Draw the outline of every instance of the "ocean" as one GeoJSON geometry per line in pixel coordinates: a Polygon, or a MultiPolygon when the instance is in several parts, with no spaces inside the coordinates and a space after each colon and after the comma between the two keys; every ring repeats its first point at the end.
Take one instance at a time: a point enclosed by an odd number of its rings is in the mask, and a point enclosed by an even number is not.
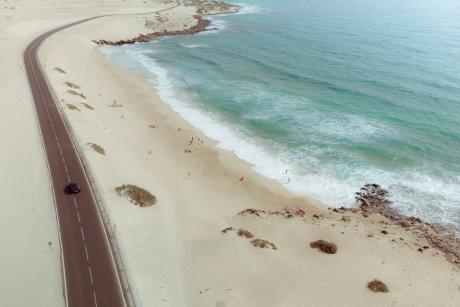
{"type": "Polygon", "coordinates": [[[176,36],[148,43],[102,48],[103,52],[119,65],[150,76],[162,99],[189,122],[219,142],[219,147],[233,150],[239,157],[254,164],[255,170],[282,183],[291,191],[316,198],[332,206],[353,206],[355,193],[366,183],[376,183],[388,189],[390,198],[396,208],[405,214],[422,218],[427,221],[460,226],[460,13],[460,0],[435,1],[319,0],[248,0],[239,14],[211,16],[212,22],[209,30],[193,36],[176,36]]]}

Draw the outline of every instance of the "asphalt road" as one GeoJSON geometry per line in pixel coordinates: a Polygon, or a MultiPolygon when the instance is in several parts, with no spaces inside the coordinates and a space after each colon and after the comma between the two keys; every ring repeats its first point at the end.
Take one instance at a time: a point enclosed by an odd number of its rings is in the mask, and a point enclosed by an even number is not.
{"type": "Polygon", "coordinates": [[[69,132],[49,89],[42,69],[37,58],[37,51],[41,43],[52,34],[63,29],[88,20],[86,19],[50,31],[40,36],[31,42],[24,52],[24,62],[37,114],[47,158],[53,186],[62,246],[63,274],[65,297],[68,306],[125,306],[121,287],[111,251],[92,191],[69,132]],[[82,189],[81,193],[74,195],[69,195],[64,192],[67,185],[70,181],[78,181],[82,189]]]}
{"type": "MultiPolygon", "coordinates": [[[[48,86],[45,75],[38,61],[37,53],[41,43],[54,33],[81,23],[94,19],[114,15],[102,15],[77,21],[51,30],[34,39],[27,47],[23,55],[26,72],[34,102],[52,181],[62,248],[62,253],[64,293],[67,306],[84,307],[96,306],[103,307],[111,307],[126,306],[124,297],[112,254],[96,202],[93,195],[87,175],[76,150],[69,132],[48,86]],[[79,182],[82,190],[79,194],[71,195],[65,193],[65,188],[71,180],[79,182]]],[[[168,10],[180,5],[180,1],[176,0],[176,4],[168,8],[142,14],[148,14],[168,10]]]]}

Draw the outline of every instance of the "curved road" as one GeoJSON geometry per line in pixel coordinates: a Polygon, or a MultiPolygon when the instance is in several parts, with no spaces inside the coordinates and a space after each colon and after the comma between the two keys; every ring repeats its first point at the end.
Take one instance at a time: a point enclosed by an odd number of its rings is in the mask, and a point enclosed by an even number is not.
{"type": "MultiPolygon", "coordinates": [[[[62,248],[62,271],[66,304],[68,306],[106,306],[111,307],[126,306],[120,281],[102,221],[87,175],[76,150],[69,132],[48,86],[45,75],[37,58],[37,52],[42,42],[51,35],[59,31],[90,20],[111,15],[103,15],[78,21],[49,31],[39,36],[29,44],[24,53],[24,62],[28,79],[36,110],[52,181],[62,248]],[[70,181],[79,181],[82,191],[76,195],[68,195],[64,193],[65,188],[70,181]]],[[[155,12],[171,9],[179,5],[177,0],[176,5],[155,12]]]]}

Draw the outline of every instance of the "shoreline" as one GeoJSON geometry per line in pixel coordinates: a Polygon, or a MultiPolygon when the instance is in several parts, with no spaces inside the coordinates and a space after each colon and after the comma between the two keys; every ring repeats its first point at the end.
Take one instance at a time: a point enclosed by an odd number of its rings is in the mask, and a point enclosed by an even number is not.
{"type": "Polygon", "coordinates": [[[113,35],[116,30],[104,28],[105,22],[95,21],[60,34],[46,44],[41,56],[53,85],[79,138],[103,190],[112,220],[117,226],[135,293],[144,304],[159,304],[162,297],[170,302],[207,305],[223,300],[234,305],[242,302],[259,305],[272,305],[288,288],[292,295],[281,302],[294,304],[308,292],[309,303],[335,303],[339,301],[362,305],[410,299],[402,294],[410,289],[407,285],[413,283],[422,300],[428,300],[432,291],[417,274],[417,267],[427,266],[433,280],[443,285],[447,297],[451,297],[455,290],[444,281],[454,269],[432,251],[418,252],[418,246],[425,244],[425,240],[392,224],[378,213],[371,212],[368,217],[348,212],[336,212],[319,202],[295,195],[277,182],[251,170],[251,164],[240,159],[231,151],[215,147],[217,143],[189,124],[161,100],[144,78],[117,67],[102,55],[87,38],[94,24],[100,25],[98,36],[113,35]],[[115,187],[127,183],[133,183],[152,191],[159,202],[151,208],[138,208],[116,194],[115,187]],[[258,250],[231,232],[219,232],[229,227],[245,229],[260,239],[276,246],[276,250],[258,250]],[[316,239],[325,239],[337,243],[340,252],[330,258],[307,247],[306,243],[316,239]],[[377,276],[391,285],[389,297],[379,297],[365,288],[365,283],[377,276]],[[70,96],[64,81],[76,83],[86,98],[70,96]],[[357,295],[326,296],[334,289],[348,289],[357,295]],[[86,141],[101,145],[106,151],[102,156],[86,146],[86,141]],[[248,295],[248,289],[255,293],[272,293],[262,298],[248,295]],[[344,278],[331,280],[322,278],[323,274],[331,276],[336,274],[344,278]],[[387,241],[386,236],[405,239],[400,242],[387,241]],[[266,283],[262,288],[252,282],[263,279],[266,283]],[[305,264],[305,260],[322,265],[315,268],[305,264]],[[55,73],[54,67],[64,68],[65,74],[55,73]],[[350,284],[346,276],[351,276],[356,284],[350,284]],[[203,142],[199,144],[190,141],[192,137],[203,142]],[[397,269],[389,271],[386,263],[397,269]],[[289,287],[280,284],[279,277],[289,287]],[[363,255],[359,251],[364,249],[367,253],[363,255]],[[69,103],[78,109],[69,108],[69,103]],[[357,255],[366,259],[362,262],[357,255]]]}
{"type": "MultiPolygon", "coordinates": [[[[342,206],[349,207],[356,206],[354,199],[354,192],[359,190],[360,186],[356,186],[356,180],[352,183],[347,183],[343,184],[344,189],[339,185],[343,182],[333,181],[334,186],[329,190],[337,189],[340,192],[331,192],[329,196],[325,195],[317,188],[310,188],[306,191],[302,190],[302,186],[309,186],[315,178],[314,177],[292,172],[294,169],[289,161],[276,160],[277,166],[280,170],[286,170],[286,177],[280,173],[275,173],[275,169],[267,168],[266,162],[261,162],[264,156],[268,157],[271,153],[267,149],[262,147],[258,151],[258,159],[250,159],[240,151],[236,150],[227,144],[223,145],[222,138],[214,137],[207,132],[202,126],[198,128],[203,130],[206,135],[219,142],[218,146],[227,149],[234,150],[238,157],[252,164],[257,172],[265,176],[278,181],[291,192],[297,195],[316,199],[329,205],[337,208],[342,206]],[[342,198],[339,197],[345,193],[348,193],[342,198]],[[289,169],[289,175],[287,175],[287,169],[289,169]]],[[[208,29],[210,21],[196,15],[193,16],[198,20],[198,24],[189,29],[169,32],[164,30],[128,39],[108,41],[106,40],[93,41],[99,45],[118,46],[126,44],[131,44],[139,42],[147,42],[162,38],[167,39],[171,36],[176,35],[196,34],[203,31],[210,30],[215,30],[215,28],[208,29]],[[207,25],[198,26],[200,22],[206,22],[207,25]]],[[[446,220],[443,225],[449,228],[453,228],[456,234],[460,234],[460,228],[456,227],[452,224],[452,220],[446,220]]],[[[428,223],[433,224],[440,220],[435,218],[431,219],[423,214],[419,217],[428,223]]],[[[405,200],[396,201],[397,196],[402,194],[393,191],[392,198],[398,206],[405,200]]],[[[244,139],[244,143],[251,145],[255,144],[252,139],[239,138],[244,139]]],[[[327,178],[319,178],[319,182],[326,184],[327,178]]],[[[375,180],[365,180],[362,184],[373,183],[375,180]]],[[[245,10],[243,5],[237,12],[237,14],[245,10]]],[[[386,182],[386,186],[390,186],[389,191],[393,187],[391,183],[386,182]]],[[[242,134],[235,133],[235,137],[242,137],[242,134]]],[[[233,13],[224,12],[219,13],[222,14],[230,15],[233,13]]],[[[181,104],[186,108],[187,103],[181,104]]],[[[221,128],[226,129],[225,123],[221,128]]],[[[385,185],[378,181],[375,181],[376,183],[385,185]]],[[[230,127],[229,132],[234,132],[230,127]]],[[[182,113],[178,111],[173,107],[177,113],[182,113]]],[[[405,208],[402,206],[400,212],[405,208]]],[[[155,62],[155,65],[161,65],[155,62]]],[[[208,117],[205,113],[204,117],[208,117]]],[[[322,185],[318,184],[314,187],[322,185]]],[[[395,206],[395,210],[399,210],[395,206]]]]}
{"type": "MultiPolygon", "coordinates": [[[[339,207],[329,205],[319,200],[314,199],[319,203],[326,208],[333,209],[338,208],[342,211],[356,212],[360,211],[365,212],[369,210],[379,213],[395,223],[401,225],[402,228],[416,228],[422,232],[434,245],[439,245],[440,249],[449,254],[450,261],[456,264],[460,263],[460,252],[455,252],[460,249],[460,241],[454,239],[458,237],[458,230],[452,225],[445,225],[434,222],[427,222],[419,218],[401,213],[397,208],[393,206],[392,202],[386,198],[381,200],[381,203],[375,204],[368,209],[364,207],[361,200],[356,198],[354,203],[350,203],[347,207],[339,207]],[[444,241],[448,242],[446,247],[444,241]]],[[[151,76],[147,73],[141,72],[136,69],[132,69],[126,68],[124,64],[116,63],[116,59],[112,59],[112,54],[110,50],[108,53],[102,51],[103,54],[113,61],[115,65],[119,65],[122,69],[126,69],[144,79],[159,91],[162,101],[166,104],[179,116],[186,121],[193,127],[201,132],[214,142],[217,150],[229,151],[238,159],[244,161],[249,165],[250,169],[263,177],[277,182],[285,189],[297,197],[312,200],[315,198],[305,194],[299,194],[290,190],[278,179],[268,177],[262,172],[253,168],[257,166],[250,161],[239,155],[229,146],[222,146],[221,140],[210,135],[207,131],[196,125],[184,114],[196,111],[201,114],[199,109],[192,108],[182,112],[178,109],[188,108],[188,106],[176,106],[169,101],[168,97],[164,97],[158,89],[160,85],[148,80],[151,76]]],[[[157,67],[158,63],[149,63],[157,69],[166,70],[161,67],[157,67]]],[[[379,187],[386,195],[389,192],[379,187]]],[[[361,190],[361,191],[367,186],[376,184],[367,184],[361,190]]],[[[155,61],[150,58],[145,61],[155,61]]],[[[150,69],[144,66],[144,69],[148,70],[150,69]]]]}
{"type": "MultiPolygon", "coordinates": [[[[366,217],[371,212],[380,214],[394,223],[398,225],[403,229],[410,229],[428,240],[431,246],[438,249],[443,252],[449,262],[460,267],[460,239],[458,231],[453,225],[443,225],[433,222],[427,222],[419,218],[403,214],[396,208],[392,204],[392,202],[385,198],[373,203],[363,203],[363,198],[357,197],[355,203],[350,203],[348,207],[344,207],[336,208],[305,194],[298,194],[290,190],[282,183],[277,179],[268,177],[261,172],[254,169],[256,165],[240,156],[231,148],[219,146],[221,141],[208,135],[207,132],[196,126],[179,111],[160,94],[162,101],[171,108],[171,111],[175,113],[194,128],[199,131],[213,142],[216,150],[225,152],[246,163],[251,171],[259,175],[268,180],[275,180],[280,187],[295,197],[304,198],[309,202],[313,201],[321,207],[339,212],[346,212],[359,213],[366,217]]],[[[167,38],[174,35],[192,35],[204,31],[212,23],[198,15],[193,15],[197,21],[197,25],[185,30],[172,32],[165,31],[152,33],[147,35],[141,35],[133,39],[114,41],[108,41],[102,40],[93,42],[99,45],[117,46],[142,42],[149,42],[161,38],[167,38]]],[[[129,70],[133,73],[137,74],[148,83],[151,83],[157,90],[159,85],[147,80],[149,76],[134,70],[129,70]]],[[[237,13],[235,12],[225,12],[215,13],[212,15],[237,13]]],[[[360,190],[362,191],[367,187],[377,185],[368,183],[360,190]]],[[[386,195],[389,192],[379,187],[386,195]]],[[[112,56],[101,52],[106,56],[110,58],[112,56]]],[[[115,58],[110,60],[115,62],[115,58]]],[[[360,191],[355,193],[359,195],[360,191]]]]}
{"type": "MultiPolygon", "coordinates": [[[[261,172],[254,169],[254,164],[247,160],[237,155],[233,149],[219,146],[220,141],[208,135],[208,133],[196,126],[180,112],[175,110],[174,106],[169,102],[165,101],[160,95],[163,103],[169,106],[174,113],[188,123],[192,128],[197,130],[212,142],[214,143],[215,150],[220,151],[224,154],[234,156],[234,158],[246,164],[250,171],[268,180],[272,180],[289,194],[300,199],[303,198],[309,202],[315,202],[320,208],[334,211],[340,213],[349,212],[367,217],[372,213],[376,213],[386,218],[393,223],[400,226],[401,229],[410,230],[417,233],[428,240],[431,247],[436,248],[445,254],[446,260],[460,268],[460,238],[456,229],[453,225],[442,225],[438,223],[427,222],[419,218],[403,214],[398,209],[393,206],[391,201],[386,198],[388,191],[375,184],[367,184],[359,191],[354,194],[357,195],[354,203],[347,207],[336,208],[307,195],[297,194],[291,191],[276,179],[267,177],[261,172]],[[362,192],[367,191],[369,187],[377,187],[374,191],[367,193],[362,192]]],[[[148,83],[153,85],[157,89],[159,85],[149,80],[149,76],[143,73],[126,68],[120,67],[126,69],[132,73],[138,75],[148,83]]],[[[103,52],[102,53],[109,58],[111,57],[103,52]]],[[[119,65],[114,61],[114,65],[119,65]]]]}

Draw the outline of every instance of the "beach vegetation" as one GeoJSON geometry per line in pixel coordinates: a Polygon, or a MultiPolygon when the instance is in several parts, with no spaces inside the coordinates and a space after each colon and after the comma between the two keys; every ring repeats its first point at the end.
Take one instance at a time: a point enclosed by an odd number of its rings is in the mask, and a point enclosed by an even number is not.
{"type": "Polygon", "coordinates": [[[242,229],[240,228],[237,233],[238,235],[238,236],[247,238],[249,239],[254,237],[254,235],[249,231],[245,229],[242,229]]]}
{"type": "Polygon", "coordinates": [[[240,215],[255,215],[259,217],[262,215],[266,214],[267,212],[263,210],[251,208],[249,208],[237,213],[240,215]]]}
{"type": "Polygon", "coordinates": [[[311,242],[310,245],[311,248],[316,248],[320,250],[325,253],[330,254],[335,254],[337,251],[337,246],[333,243],[322,240],[316,240],[318,241],[311,242]]]}
{"type": "Polygon", "coordinates": [[[381,281],[377,279],[373,279],[375,280],[368,282],[367,286],[371,291],[376,292],[385,293],[389,292],[389,290],[386,284],[381,281]]]}
{"type": "Polygon", "coordinates": [[[54,70],[60,73],[61,73],[65,74],[66,72],[66,71],[58,67],[55,67],[54,70]]]}
{"type": "Polygon", "coordinates": [[[94,143],[87,143],[87,145],[88,145],[96,152],[102,155],[105,155],[105,149],[100,146],[94,143]]]}
{"type": "Polygon", "coordinates": [[[94,106],[93,108],[90,104],[82,102],[83,103],[79,103],[82,105],[86,108],[90,110],[94,110],[94,106]]]}
{"type": "Polygon", "coordinates": [[[73,95],[79,96],[84,99],[86,99],[86,96],[84,94],[76,92],[77,91],[71,90],[67,90],[66,92],[73,95]]]}
{"type": "Polygon", "coordinates": [[[131,202],[136,205],[140,207],[148,207],[156,204],[157,200],[155,196],[148,191],[135,185],[127,184],[121,185],[123,186],[116,187],[116,191],[122,196],[126,198],[131,202]]]}
{"type": "Polygon", "coordinates": [[[82,88],[78,85],[74,83],[69,81],[65,81],[64,84],[69,87],[75,89],[80,89],[82,88]]]}
{"type": "Polygon", "coordinates": [[[222,230],[220,231],[225,234],[226,233],[230,231],[236,230],[232,227],[228,227],[222,230]]]}
{"type": "Polygon", "coordinates": [[[69,110],[74,110],[80,112],[80,109],[76,106],[72,104],[67,103],[66,106],[69,110]]]}
{"type": "Polygon", "coordinates": [[[251,243],[254,247],[263,248],[261,249],[272,248],[273,250],[277,250],[277,248],[275,244],[266,240],[260,239],[255,239],[251,241],[251,243]]]}

